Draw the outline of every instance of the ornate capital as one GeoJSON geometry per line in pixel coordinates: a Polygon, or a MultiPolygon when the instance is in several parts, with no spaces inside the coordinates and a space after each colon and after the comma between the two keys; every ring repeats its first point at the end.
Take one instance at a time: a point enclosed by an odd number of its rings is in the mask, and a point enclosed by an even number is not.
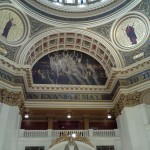
{"type": "Polygon", "coordinates": [[[23,113],[25,110],[24,102],[22,97],[22,93],[20,92],[11,92],[6,89],[0,89],[0,102],[11,106],[18,106],[20,110],[20,113],[23,113]]]}
{"type": "Polygon", "coordinates": [[[125,107],[132,107],[142,103],[142,100],[140,98],[140,93],[138,92],[134,92],[136,93],[128,94],[121,94],[117,103],[115,104],[113,110],[112,108],[112,112],[116,117],[121,114],[122,109],[125,107]]]}

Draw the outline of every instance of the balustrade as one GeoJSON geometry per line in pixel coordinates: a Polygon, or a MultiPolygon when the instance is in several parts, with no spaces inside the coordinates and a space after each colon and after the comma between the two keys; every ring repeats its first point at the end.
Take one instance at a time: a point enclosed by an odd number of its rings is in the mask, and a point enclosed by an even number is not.
{"type": "Polygon", "coordinates": [[[62,136],[64,134],[70,135],[74,134],[78,134],[83,137],[88,137],[89,135],[89,131],[87,130],[52,130],[52,136],[57,137],[62,136]]]}
{"type": "Polygon", "coordinates": [[[48,130],[24,130],[24,132],[23,136],[29,138],[38,138],[41,137],[39,138],[48,137],[48,130]]]}
{"type": "Polygon", "coordinates": [[[115,135],[115,131],[113,130],[93,130],[93,136],[96,137],[114,137],[115,135]]]}
{"type": "Polygon", "coordinates": [[[20,130],[20,137],[23,136],[21,137],[30,138],[39,138],[52,137],[56,138],[62,136],[64,134],[70,135],[74,134],[77,134],[83,137],[91,137],[89,136],[96,137],[114,137],[116,136],[115,132],[117,131],[115,130],[95,130],[89,129],[91,130],[20,130]]]}

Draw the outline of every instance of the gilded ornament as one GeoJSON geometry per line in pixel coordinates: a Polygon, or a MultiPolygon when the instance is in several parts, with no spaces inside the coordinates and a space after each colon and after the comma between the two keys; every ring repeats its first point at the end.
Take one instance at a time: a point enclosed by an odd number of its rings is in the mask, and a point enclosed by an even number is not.
{"type": "Polygon", "coordinates": [[[138,92],[134,92],[136,93],[126,94],[121,94],[118,101],[115,105],[113,109],[112,108],[112,112],[116,117],[121,114],[121,110],[122,111],[124,107],[132,107],[142,103],[142,100],[140,98],[140,93],[138,92]]]}

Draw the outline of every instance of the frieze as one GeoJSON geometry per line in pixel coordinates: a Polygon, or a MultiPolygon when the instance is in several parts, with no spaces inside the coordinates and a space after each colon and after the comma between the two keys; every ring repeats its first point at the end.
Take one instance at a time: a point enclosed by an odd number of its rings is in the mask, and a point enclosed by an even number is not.
{"type": "Polygon", "coordinates": [[[129,84],[129,85],[137,83],[142,81],[146,79],[149,79],[150,77],[150,69],[148,70],[147,70],[138,74],[136,74],[136,75],[131,77],[127,79],[127,81],[129,84]]]}
{"type": "Polygon", "coordinates": [[[24,82],[23,81],[23,77],[19,76],[15,76],[1,69],[0,70],[0,78],[9,82],[14,83],[18,83],[23,84],[24,82]]]}
{"type": "Polygon", "coordinates": [[[0,78],[6,80],[10,82],[13,82],[14,76],[11,74],[1,69],[0,70],[0,78]]]}
{"type": "MultiPolygon", "coordinates": [[[[59,93],[45,93],[47,94],[43,93],[27,93],[27,99],[30,100],[84,100],[82,101],[87,100],[93,100],[91,101],[97,100],[95,101],[100,100],[105,100],[102,98],[107,98],[110,96],[104,96],[101,94],[94,94],[78,93],[73,93],[69,94],[59,93]]],[[[107,100],[109,99],[104,99],[107,100]]]]}

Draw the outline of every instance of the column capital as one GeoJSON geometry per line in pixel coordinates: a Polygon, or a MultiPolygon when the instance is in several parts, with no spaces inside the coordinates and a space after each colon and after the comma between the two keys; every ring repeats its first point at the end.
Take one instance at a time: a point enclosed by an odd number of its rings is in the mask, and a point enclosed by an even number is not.
{"type": "Polygon", "coordinates": [[[21,92],[11,92],[6,89],[0,89],[0,102],[6,104],[7,105],[14,106],[18,106],[20,110],[20,113],[22,113],[27,109],[25,109],[23,97],[21,92]]]}
{"type": "Polygon", "coordinates": [[[135,92],[133,93],[125,94],[121,94],[117,102],[114,106],[112,110],[112,112],[116,117],[121,114],[122,109],[125,107],[132,107],[137,105],[143,103],[141,99],[140,98],[141,93],[139,92],[135,92]]]}

